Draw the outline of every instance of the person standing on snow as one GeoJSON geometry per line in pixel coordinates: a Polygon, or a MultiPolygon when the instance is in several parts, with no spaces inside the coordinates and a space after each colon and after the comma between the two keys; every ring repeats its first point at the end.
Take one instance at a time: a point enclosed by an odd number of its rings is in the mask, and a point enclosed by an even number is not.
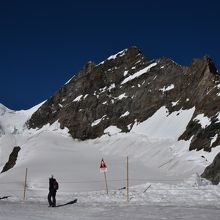
{"type": "Polygon", "coordinates": [[[48,199],[49,207],[55,207],[56,205],[56,193],[58,189],[58,182],[56,180],[53,176],[53,174],[50,179],[49,177],[49,188],[48,199]]]}

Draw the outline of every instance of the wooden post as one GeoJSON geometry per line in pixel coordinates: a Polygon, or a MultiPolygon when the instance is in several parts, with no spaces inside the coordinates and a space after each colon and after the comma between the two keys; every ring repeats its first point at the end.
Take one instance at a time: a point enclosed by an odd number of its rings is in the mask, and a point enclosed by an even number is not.
{"type": "Polygon", "coordinates": [[[128,157],[127,155],[126,166],[126,184],[127,198],[127,202],[129,202],[129,170],[128,161],[128,157]]]}
{"type": "Polygon", "coordinates": [[[23,200],[27,199],[26,198],[26,194],[27,182],[27,174],[28,170],[26,167],[25,176],[24,185],[24,189],[23,200]]]}
{"type": "Polygon", "coordinates": [[[106,191],[108,195],[108,188],[107,181],[106,172],[104,170],[104,175],[105,181],[106,191]]]}

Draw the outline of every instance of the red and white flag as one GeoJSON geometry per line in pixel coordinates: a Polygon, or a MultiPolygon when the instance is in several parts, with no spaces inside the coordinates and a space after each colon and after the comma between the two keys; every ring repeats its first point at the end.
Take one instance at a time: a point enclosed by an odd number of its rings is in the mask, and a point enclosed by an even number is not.
{"type": "Polygon", "coordinates": [[[106,163],[105,164],[103,157],[100,163],[100,172],[107,172],[107,168],[106,163]]]}

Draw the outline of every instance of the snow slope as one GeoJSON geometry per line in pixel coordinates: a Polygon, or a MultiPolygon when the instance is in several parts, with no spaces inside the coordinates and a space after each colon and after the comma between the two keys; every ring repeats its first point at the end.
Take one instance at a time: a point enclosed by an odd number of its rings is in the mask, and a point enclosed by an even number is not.
{"type": "MultiPolygon", "coordinates": [[[[56,176],[63,184],[63,190],[67,191],[73,188],[76,191],[85,191],[98,190],[103,188],[103,177],[99,172],[99,160],[104,157],[108,165],[108,178],[113,181],[110,184],[113,189],[124,186],[125,172],[125,159],[129,155],[131,182],[131,184],[138,184],[143,183],[149,180],[161,180],[165,179],[174,180],[182,180],[189,177],[197,172],[201,173],[208,164],[211,163],[215,155],[220,151],[218,146],[212,153],[188,151],[189,141],[178,141],[178,137],[183,133],[194,112],[194,108],[187,110],[181,110],[168,115],[168,111],[164,106],[160,109],[149,119],[139,124],[134,125],[130,133],[121,133],[119,128],[112,126],[105,130],[106,135],[94,140],[80,141],[72,139],[68,133],[68,129],[60,130],[58,121],[52,125],[47,125],[38,130],[28,130],[25,125],[26,121],[39,106],[37,106],[27,111],[21,111],[15,112],[7,109],[2,111],[0,120],[1,126],[5,134],[1,136],[0,140],[1,146],[1,169],[7,161],[8,157],[14,146],[20,146],[21,148],[15,167],[6,173],[1,174],[0,181],[4,181],[17,182],[21,189],[22,187],[25,168],[29,168],[29,187],[33,189],[47,189],[47,183],[48,177],[52,174],[56,176]]],[[[10,193],[11,188],[9,183],[6,187],[10,193]]]]}
{"type": "Polygon", "coordinates": [[[43,103],[40,103],[40,104],[28,110],[15,111],[11,110],[4,106],[4,105],[0,104],[0,157],[0,166],[2,166],[7,162],[9,154],[10,154],[14,146],[19,146],[23,144],[23,143],[27,141],[27,129],[25,124],[26,122],[31,116],[43,103]]]}
{"type": "MultiPolygon", "coordinates": [[[[110,220],[111,213],[108,209],[115,208],[115,203],[123,206],[115,209],[120,216],[123,209],[131,208],[123,205],[126,200],[124,190],[118,190],[126,185],[126,157],[129,156],[129,177],[131,202],[135,205],[143,205],[145,208],[139,210],[144,216],[147,205],[152,205],[156,211],[158,205],[177,205],[182,206],[188,204],[199,206],[210,206],[215,208],[220,194],[219,186],[212,186],[201,180],[194,174],[203,172],[205,166],[211,163],[216,154],[220,151],[219,147],[214,148],[211,153],[204,152],[188,151],[190,141],[178,141],[178,137],[183,133],[194,112],[194,108],[187,110],[181,110],[168,115],[168,111],[164,106],[160,109],[149,119],[141,123],[135,123],[129,133],[120,133],[120,129],[113,126],[109,127],[101,138],[85,141],[73,140],[68,133],[68,129],[60,130],[58,121],[51,125],[47,125],[40,129],[35,129],[28,130],[25,125],[26,121],[39,106],[29,110],[15,112],[1,106],[0,117],[1,134],[0,139],[0,170],[4,166],[14,146],[21,147],[15,167],[0,176],[0,196],[7,195],[11,196],[3,206],[3,211],[12,206],[21,215],[20,219],[27,219],[19,209],[23,194],[25,169],[28,168],[28,174],[26,200],[33,201],[28,212],[32,213],[35,207],[44,210],[41,206],[46,204],[46,197],[48,189],[48,178],[53,174],[61,184],[58,193],[58,201],[62,203],[74,197],[80,198],[77,211],[81,216],[83,207],[87,207],[94,204],[94,210],[90,209],[84,219],[90,219],[91,212],[101,212],[97,207],[101,207],[110,220]],[[108,167],[107,177],[109,190],[109,196],[106,195],[103,173],[99,173],[99,162],[103,157],[108,167]],[[103,202],[108,206],[102,207],[103,202]],[[149,185],[149,190],[145,191],[149,185]]],[[[16,212],[6,215],[4,219],[12,219],[16,212]]],[[[59,219],[63,212],[59,212],[53,219],[59,219]]],[[[71,211],[70,212],[66,219],[70,219],[71,211]]],[[[158,214],[156,219],[160,218],[162,214],[158,214]]],[[[0,200],[0,204],[4,202],[0,200]]]]}

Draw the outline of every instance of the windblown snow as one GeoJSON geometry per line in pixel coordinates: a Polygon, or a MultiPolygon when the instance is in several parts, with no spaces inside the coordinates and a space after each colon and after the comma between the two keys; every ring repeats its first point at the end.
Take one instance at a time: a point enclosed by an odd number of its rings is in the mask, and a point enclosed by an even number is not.
{"type": "Polygon", "coordinates": [[[138,77],[139,77],[144,74],[150,71],[151,68],[157,65],[157,63],[153,63],[143,69],[141,70],[140,70],[132,75],[129,76],[124,79],[121,84],[124,84],[138,77]]]}
{"type": "MultiPolygon", "coordinates": [[[[108,127],[103,136],[94,140],[81,141],[72,139],[68,133],[68,128],[61,130],[58,121],[51,125],[47,125],[40,129],[27,129],[25,123],[40,106],[24,111],[12,111],[1,105],[0,110],[0,170],[5,164],[14,146],[20,146],[21,150],[18,155],[16,165],[10,170],[0,175],[0,196],[9,195],[8,200],[0,200],[0,213],[4,220],[11,220],[16,216],[20,219],[28,219],[26,214],[35,213],[36,217],[31,219],[39,219],[43,216],[49,219],[49,215],[46,206],[47,202],[48,178],[53,174],[61,185],[57,195],[57,201],[61,203],[76,197],[79,201],[74,210],[66,208],[66,219],[71,219],[72,215],[79,215],[74,219],[80,219],[84,212],[84,219],[101,219],[99,214],[92,218],[90,213],[102,213],[105,219],[124,219],[123,208],[129,213],[127,219],[137,219],[134,214],[140,213],[139,219],[143,219],[149,206],[155,209],[160,206],[165,207],[174,205],[181,208],[183,213],[193,213],[192,209],[182,208],[190,206],[201,207],[200,212],[204,215],[202,207],[220,208],[219,202],[220,190],[219,186],[213,186],[206,181],[202,180],[198,177],[207,165],[210,164],[219,151],[219,147],[215,147],[211,153],[202,151],[198,152],[188,150],[190,141],[178,141],[178,137],[184,132],[188,123],[193,116],[195,108],[170,113],[165,106],[161,108],[151,117],[146,121],[132,125],[130,133],[122,133],[120,129],[115,126],[108,127]],[[128,155],[129,161],[129,168],[130,202],[133,206],[126,205],[126,191],[122,189],[126,184],[126,159],[128,155]],[[99,162],[103,157],[108,167],[107,175],[109,195],[106,195],[103,173],[99,172],[99,162]],[[28,208],[20,203],[23,198],[25,168],[28,168],[28,174],[26,200],[31,202],[28,208]],[[116,217],[111,216],[111,208],[114,208],[116,217]],[[9,213],[11,207],[16,211],[9,213]],[[21,207],[25,208],[22,213],[21,207]],[[87,207],[86,211],[82,207],[87,207]]],[[[219,211],[214,212],[210,211],[209,219],[218,219],[219,211]]],[[[57,211],[53,219],[60,219],[65,212],[57,211]]],[[[171,219],[175,219],[175,215],[170,213],[172,209],[166,209],[171,219]]],[[[163,215],[161,211],[156,214],[155,219],[161,219],[163,215]]],[[[101,122],[102,118],[93,122],[92,127],[101,122]]],[[[120,117],[124,117],[130,113],[126,112],[120,117]]],[[[198,116],[197,119],[202,123],[202,119],[198,116]]],[[[78,96],[76,101],[82,97],[78,96]]],[[[214,136],[213,141],[218,138],[214,136]]]]}

